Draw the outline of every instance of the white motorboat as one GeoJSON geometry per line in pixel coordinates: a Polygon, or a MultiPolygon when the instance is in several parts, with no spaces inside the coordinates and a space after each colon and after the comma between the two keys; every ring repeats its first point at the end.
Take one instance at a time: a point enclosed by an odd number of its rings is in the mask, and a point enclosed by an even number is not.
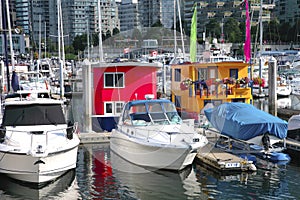
{"type": "Polygon", "coordinates": [[[42,184],[55,179],[59,177],[68,170],[76,167],[78,146],[80,141],[77,133],[77,124],[66,123],[63,107],[63,102],[59,100],[55,100],[47,98],[35,98],[29,97],[27,98],[15,98],[7,99],[4,103],[4,111],[0,133],[0,173],[3,173],[12,178],[23,181],[38,184],[42,184]]]}
{"type": "Polygon", "coordinates": [[[113,129],[110,141],[110,146],[111,150],[128,161],[137,165],[149,168],[176,170],[181,170],[192,163],[199,149],[209,143],[206,137],[197,133],[194,129],[194,127],[183,122],[179,116],[173,103],[168,100],[162,99],[158,99],[154,100],[140,100],[128,102],[124,107],[118,124],[117,129],[113,129]]]}

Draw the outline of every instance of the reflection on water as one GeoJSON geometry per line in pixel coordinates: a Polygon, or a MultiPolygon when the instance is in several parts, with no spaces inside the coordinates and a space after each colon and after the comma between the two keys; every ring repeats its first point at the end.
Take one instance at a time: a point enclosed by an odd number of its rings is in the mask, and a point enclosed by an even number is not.
{"type": "Polygon", "coordinates": [[[230,173],[224,174],[213,170],[207,166],[203,166],[196,162],[191,167],[179,172],[175,172],[163,170],[158,170],[154,171],[145,169],[129,163],[117,155],[110,151],[109,143],[97,144],[81,145],[79,149],[78,156],[77,168],[59,179],[53,183],[39,190],[23,185],[4,176],[0,176],[0,199],[60,199],[72,200],[81,199],[128,199],[132,200],[139,199],[143,200],[162,199],[300,199],[300,164],[292,162],[286,166],[279,166],[269,169],[259,168],[257,172],[249,174],[247,173],[230,173]]]}
{"type": "Polygon", "coordinates": [[[75,184],[75,169],[70,170],[58,179],[46,185],[39,187],[35,184],[35,185],[23,182],[18,181],[8,177],[2,173],[0,176],[0,190],[4,191],[0,195],[0,199],[60,199],[64,198],[73,197],[71,190],[67,191],[69,189],[75,184]]]}
{"type": "MultiPolygon", "coordinates": [[[[300,110],[300,96],[298,95],[299,96],[293,95],[288,96],[290,97],[282,98],[277,98],[277,107],[280,108],[287,108],[296,110],[300,110]]],[[[257,108],[261,110],[263,110],[267,112],[269,111],[268,97],[266,98],[264,98],[254,99],[253,105],[257,108]]]]}

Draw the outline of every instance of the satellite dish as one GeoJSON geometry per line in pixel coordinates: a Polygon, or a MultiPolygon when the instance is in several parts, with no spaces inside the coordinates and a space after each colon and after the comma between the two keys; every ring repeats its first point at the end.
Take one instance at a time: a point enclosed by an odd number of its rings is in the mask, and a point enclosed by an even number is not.
{"type": "Polygon", "coordinates": [[[14,31],[17,35],[18,34],[21,32],[19,28],[15,28],[14,31]]]}

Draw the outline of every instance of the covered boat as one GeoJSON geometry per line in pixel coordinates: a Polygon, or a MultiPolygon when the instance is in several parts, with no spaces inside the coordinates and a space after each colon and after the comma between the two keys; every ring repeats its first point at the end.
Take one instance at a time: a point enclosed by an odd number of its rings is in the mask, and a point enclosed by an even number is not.
{"type": "Polygon", "coordinates": [[[223,134],[236,139],[245,140],[249,140],[258,136],[261,136],[267,133],[280,139],[286,138],[287,136],[288,123],[285,121],[277,117],[256,108],[252,105],[243,103],[236,103],[225,103],[218,106],[214,108],[207,109],[204,111],[207,118],[214,127],[223,134]]]}
{"type": "Polygon", "coordinates": [[[213,127],[217,129],[223,137],[227,137],[226,141],[230,144],[230,151],[238,150],[235,152],[251,153],[269,161],[279,163],[286,163],[290,161],[290,156],[282,152],[285,148],[285,139],[287,136],[287,132],[288,126],[287,122],[264,111],[260,110],[249,104],[234,102],[236,103],[225,103],[213,108],[207,109],[204,111],[207,118],[213,127]]]}

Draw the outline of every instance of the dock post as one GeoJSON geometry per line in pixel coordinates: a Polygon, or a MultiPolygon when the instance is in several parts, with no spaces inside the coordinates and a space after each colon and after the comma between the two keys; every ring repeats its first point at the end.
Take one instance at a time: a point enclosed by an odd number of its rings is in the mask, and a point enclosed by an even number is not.
{"type": "Polygon", "coordinates": [[[91,112],[92,108],[91,101],[91,78],[91,65],[90,61],[86,59],[86,60],[83,61],[82,69],[83,75],[82,79],[83,87],[83,102],[84,114],[83,131],[88,133],[91,132],[92,132],[92,119],[91,112]]]}
{"type": "Polygon", "coordinates": [[[277,116],[277,95],[276,91],[277,85],[277,62],[275,58],[273,57],[272,56],[269,60],[268,65],[268,91],[269,95],[268,99],[269,105],[269,113],[275,116],[277,116]]]}

